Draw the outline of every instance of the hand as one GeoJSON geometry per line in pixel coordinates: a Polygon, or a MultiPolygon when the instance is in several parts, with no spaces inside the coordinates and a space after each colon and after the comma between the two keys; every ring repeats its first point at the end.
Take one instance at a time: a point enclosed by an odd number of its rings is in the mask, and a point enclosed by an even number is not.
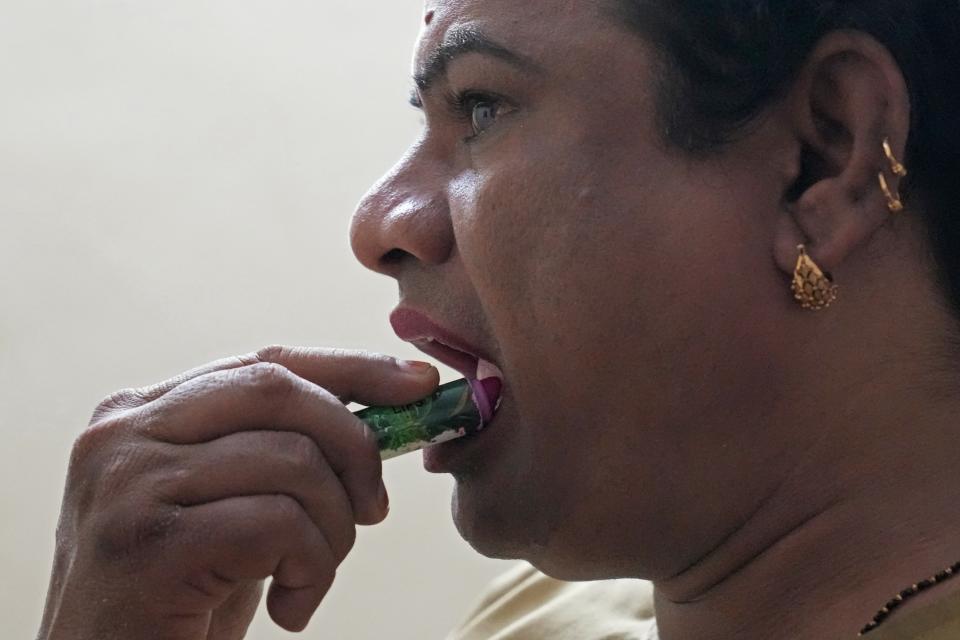
{"type": "Polygon", "coordinates": [[[379,405],[407,404],[429,395],[438,386],[438,371],[404,369],[395,359],[359,352],[271,347],[252,355],[219,361],[150,388],[117,392],[98,406],[88,428],[74,444],[57,535],[57,550],[40,639],[45,640],[234,640],[244,637],[260,599],[263,580],[272,576],[267,602],[272,620],[289,631],[303,630],[334,580],[336,570],[354,544],[357,524],[372,525],[384,520],[388,506],[374,434],[344,406],[350,401],[379,405]]]}

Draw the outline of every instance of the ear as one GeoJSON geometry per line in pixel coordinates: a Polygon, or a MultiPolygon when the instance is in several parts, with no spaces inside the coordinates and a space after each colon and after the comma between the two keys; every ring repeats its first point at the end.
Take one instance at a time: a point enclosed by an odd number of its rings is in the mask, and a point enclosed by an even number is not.
{"type": "Polygon", "coordinates": [[[837,31],[825,36],[807,59],[784,104],[796,138],[795,178],[785,200],[788,215],[781,216],[775,244],[777,266],[792,276],[798,256],[797,245],[806,244],[808,253],[824,271],[835,273],[851,255],[867,244],[874,233],[889,222],[892,216],[878,178],[882,171],[893,193],[899,192],[900,178],[893,174],[881,143],[888,137],[895,157],[903,158],[910,127],[909,93],[900,68],[888,50],[873,38],[861,32],[837,31]]]}

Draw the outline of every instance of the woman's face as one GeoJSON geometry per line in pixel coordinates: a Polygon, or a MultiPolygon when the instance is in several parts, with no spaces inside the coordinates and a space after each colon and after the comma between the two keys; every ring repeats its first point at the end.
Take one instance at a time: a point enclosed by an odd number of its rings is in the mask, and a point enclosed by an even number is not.
{"type": "Polygon", "coordinates": [[[772,143],[762,128],[710,160],[692,160],[662,143],[654,103],[658,83],[655,62],[643,41],[605,12],[606,3],[577,0],[429,0],[413,66],[422,83],[415,93],[425,113],[425,129],[403,158],[366,196],[356,214],[351,235],[355,252],[364,265],[398,279],[402,305],[416,309],[486,351],[505,374],[505,397],[495,423],[477,438],[456,443],[444,454],[443,467],[455,476],[454,517],[461,534],[478,550],[490,556],[526,558],[555,575],[581,579],[610,574],[664,577],[694,559],[685,555],[723,534],[775,482],[762,471],[780,454],[779,445],[766,442],[759,415],[780,384],[778,317],[791,306],[788,282],[771,258],[784,185],[763,151],[772,143]]]}

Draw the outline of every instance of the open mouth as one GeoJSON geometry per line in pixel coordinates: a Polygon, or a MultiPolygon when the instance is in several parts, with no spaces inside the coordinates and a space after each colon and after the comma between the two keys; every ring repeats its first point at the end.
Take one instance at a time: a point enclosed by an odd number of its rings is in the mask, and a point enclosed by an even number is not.
{"type": "Polygon", "coordinates": [[[417,348],[428,355],[457,371],[469,381],[473,392],[475,402],[480,412],[484,424],[489,423],[500,405],[502,398],[503,373],[496,365],[471,354],[451,347],[433,338],[423,338],[409,341],[417,348]]]}
{"type": "Polygon", "coordinates": [[[482,422],[481,427],[491,421],[501,402],[504,376],[501,370],[493,363],[477,354],[481,349],[435,322],[425,314],[412,308],[401,305],[391,313],[390,322],[399,338],[414,345],[421,351],[457,371],[470,382],[475,402],[481,415],[482,422]]]}

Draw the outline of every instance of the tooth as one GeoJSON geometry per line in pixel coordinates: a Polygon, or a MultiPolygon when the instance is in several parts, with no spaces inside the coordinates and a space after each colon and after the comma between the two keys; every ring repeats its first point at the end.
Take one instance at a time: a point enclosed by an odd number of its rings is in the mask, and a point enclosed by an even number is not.
{"type": "Polygon", "coordinates": [[[504,375],[500,369],[494,364],[479,358],[476,375],[478,380],[483,380],[489,378],[497,378],[503,381],[504,375]]]}

